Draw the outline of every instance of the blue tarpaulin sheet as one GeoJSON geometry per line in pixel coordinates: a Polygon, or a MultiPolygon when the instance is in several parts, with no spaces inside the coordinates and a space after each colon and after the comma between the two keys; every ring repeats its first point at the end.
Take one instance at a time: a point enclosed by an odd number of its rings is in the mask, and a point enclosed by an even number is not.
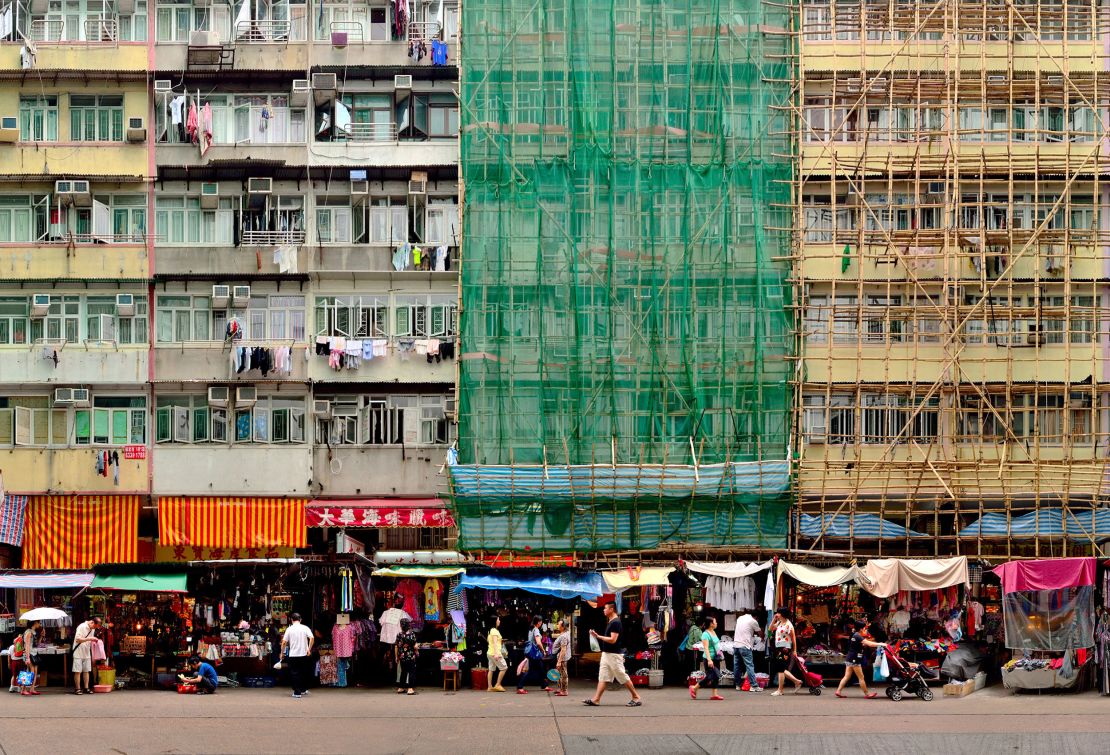
{"type": "Polygon", "coordinates": [[[490,590],[506,590],[515,589],[567,599],[575,598],[594,599],[607,592],[602,576],[595,572],[544,572],[540,574],[509,574],[492,572],[476,573],[468,573],[461,577],[458,589],[479,588],[490,590]]]}

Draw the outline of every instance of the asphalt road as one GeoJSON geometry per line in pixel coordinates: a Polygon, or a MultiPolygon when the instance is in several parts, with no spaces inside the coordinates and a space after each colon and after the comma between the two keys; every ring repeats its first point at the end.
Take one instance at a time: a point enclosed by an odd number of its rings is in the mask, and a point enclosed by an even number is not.
{"type": "Polygon", "coordinates": [[[822,697],[725,692],[726,701],[690,700],[685,689],[643,690],[644,706],[629,710],[625,691],[609,690],[598,709],[580,704],[590,690],[581,684],[566,699],[535,692],[528,694],[425,690],[415,697],[397,696],[389,690],[317,690],[303,700],[292,699],[286,689],[231,689],[214,696],[187,696],[166,692],[120,691],[105,695],[75,696],[49,690],[40,697],[0,696],[0,755],[79,752],[136,755],[143,753],[463,753],[576,753],[634,754],[734,753],[752,755],[787,753],[936,753],[1053,753],[1110,753],[1110,699],[1094,694],[1015,695],[994,686],[960,699],[938,696],[930,703],[911,698],[895,704],[883,697],[873,700],[835,698],[828,689],[822,697]]]}

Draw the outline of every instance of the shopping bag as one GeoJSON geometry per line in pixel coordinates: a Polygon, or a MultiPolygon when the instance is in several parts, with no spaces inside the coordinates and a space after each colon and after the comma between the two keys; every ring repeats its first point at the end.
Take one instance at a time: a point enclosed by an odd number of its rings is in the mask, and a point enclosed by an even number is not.
{"type": "Polygon", "coordinates": [[[19,672],[17,676],[17,686],[29,686],[33,684],[34,680],[34,673],[30,671],[25,670],[19,672]]]}
{"type": "Polygon", "coordinates": [[[589,645],[592,652],[600,652],[600,645],[598,639],[594,635],[590,635],[589,645]]]}

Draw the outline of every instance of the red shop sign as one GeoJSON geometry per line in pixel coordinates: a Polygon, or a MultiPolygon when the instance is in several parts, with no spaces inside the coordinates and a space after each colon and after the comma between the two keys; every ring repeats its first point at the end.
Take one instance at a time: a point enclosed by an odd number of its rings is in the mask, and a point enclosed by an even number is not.
{"type": "Polygon", "coordinates": [[[126,445],[124,448],[123,458],[130,460],[142,460],[147,458],[147,447],[144,445],[126,445]]]}

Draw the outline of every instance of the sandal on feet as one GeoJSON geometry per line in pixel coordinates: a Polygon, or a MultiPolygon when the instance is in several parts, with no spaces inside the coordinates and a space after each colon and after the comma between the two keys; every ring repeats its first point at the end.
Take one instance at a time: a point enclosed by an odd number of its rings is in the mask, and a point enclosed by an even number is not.
{"type": "Polygon", "coordinates": [[[582,701],[584,705],[592,707],[596,707],[600,704],[592,699],[586,699],[582,701]]]}
{"type": "Polygon", "coordinates": [[[839,692],[834,692],[834,695],[838,698],[845,699],[847,696],[838,691],[839,692]]]}
{"type": "Polygon", "coordinates": [[[642,706],[642,700],[638,699],[630,700],[627,704],[626,702],[626,707],[638,707],[642,706]]]}

